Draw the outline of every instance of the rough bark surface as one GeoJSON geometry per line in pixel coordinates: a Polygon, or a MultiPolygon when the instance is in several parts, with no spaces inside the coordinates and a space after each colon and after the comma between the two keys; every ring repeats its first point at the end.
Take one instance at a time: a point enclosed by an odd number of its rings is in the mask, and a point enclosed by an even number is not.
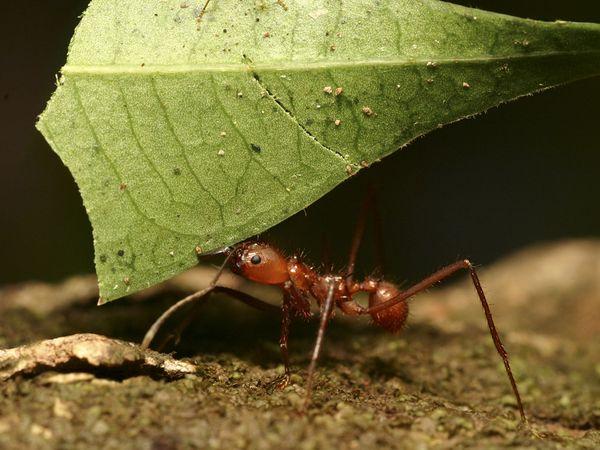
{"type": "MultiPolygon", "coordinates": [[[[216,296],[194,314],[198,315],[177,346],[166,346],[172,357],[142,350],[124,341],[139,342],[146,328],[161,311],[191,289],[202,287],[211,270],[197,269],[145,294],[97,308],[94,277],[78,277],[57,285],[34,283],[0,289],[0,349],[0,366],[0,449],[76,448],[131,449],[222,448],[294,449],[331,448],[479,448],[502,447],[537,448],[599,448],[600,438],[600,241],[572,241],[526,249],[482,270],[482,282],[491,302],[497,325],[506,344],[532,426],[540,438],[519,426],[518,414],[501,363],[489,337],[477,298],[465,275],[454,284],[434,290],[413,300],[409,327],[397,336],[388,335],[364,321],[347,320],[338,315],[329,330],[311,411],[305,416],[297,414],[304,392],[303,379],[316,324],[295,323],[290,350],[296,371],[292,384],[282,391],[269,392],[265,384],[282,372],[277,341],[278,316],[252,311],[227,299],[216,296]],[[35,345],[38,340],[67,337],[35,345]]],[[[277,302],[277,292],[265,291],[230,277],[226,282],[277,302]]]]}

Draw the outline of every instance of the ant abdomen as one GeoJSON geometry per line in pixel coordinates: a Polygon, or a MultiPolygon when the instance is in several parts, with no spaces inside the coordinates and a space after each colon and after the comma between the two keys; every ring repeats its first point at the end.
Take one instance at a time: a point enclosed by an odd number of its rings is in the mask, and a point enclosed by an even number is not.
{"type": "MultiPolygon", "coordinates": [[[[399,332],[402,328],[407,318],[409,309],[406,301],[401,301],[396,304],[376,312],[371,312],[371,316],[374,322],[378,325],[390,332],[395,333],[399,332]]],[[[392,283],[383,281],[378,283],[376,290],[372,291],[369,297],[369,307],[374,307],[384,303],[397,297],[402,292],[392,283]]]]}

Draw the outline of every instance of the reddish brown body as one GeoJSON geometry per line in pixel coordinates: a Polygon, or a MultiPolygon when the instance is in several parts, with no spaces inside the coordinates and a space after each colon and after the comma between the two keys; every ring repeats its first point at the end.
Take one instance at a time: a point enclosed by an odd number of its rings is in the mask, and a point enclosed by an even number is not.
{"type": "MultiPolygon", "coordinates": [[[[398,297],[401,292],[393,283],[368,278],[361,282],[356,282],[346,277],[333,274],[319,274],[313,267],[306,264],[296,255],[286,258],[278,249],[264,242],[245,242],[235,249],[230,261],[233,271],[253,281],[264,284],[279,286],[284,292],[284,302],[288,302],[292,313],[304,317],[311,316],[309,298],[314,298],[320,307],[327,297],[330,284],[333,283],[333,295],[334,303],[342,313],[352,316],[364,314],[368,311],[352,299],[357,293],[364,292],[369,293],[369,307],[375,307],[398,297]]],[[[401,301],[390,307],[369,313],[376,324],[393,333],[401,330],[408,316],[408,305],[406,301],[401,301]]]]}

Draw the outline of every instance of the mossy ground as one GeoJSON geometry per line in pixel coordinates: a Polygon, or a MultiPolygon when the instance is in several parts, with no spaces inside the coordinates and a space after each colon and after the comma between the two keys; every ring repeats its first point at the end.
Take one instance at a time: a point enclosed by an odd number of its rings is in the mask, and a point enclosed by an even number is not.
{"type": "MultiPolygon", "coordinates": [[[[410,326],[399,336],[388,335],[364,321],[345,320],[338,316],[329,329],[311,410],[305,416],[298,413],[304,391],[303,380],[316,325],[297,322],[292,333],[291,354],[296,373],[286,390],[270,392],[265,384],[281,373],[278,344],[278,317],[250,310],[223,298],[214,298],[204,307],[175,349],[177,357],[188,358],[199,366],[199,375],[168,382],[143,376],[108,378],[97,375],[59,376],[49,372],[30,378],[17,378],[0,384],[0,449],[76,448],[131,449],[220,448],[308,449],[317,448],[488,448],[501,447],[540,448],[600,448],[600,357],[598,312],[600,304],[600,243],[587,241],[567,243],[525,251],[485,270],[483,282],[493,303],[497,325],[504,338],[532,426],[539,436],[520,426],[518,414],[502,364],[493,347],[472,287],[462,278],[459,284],[433,291],[414,302],[410,326]]],[[[41,339],[87,331],[138,342],[153,319],[182,293],[168,290],[141,301],[132,298],[98,308],[90,301],[69,302],[44,314],[11,300],[15,289],[0,291],[0,349],[41,339]]],[[[48,300],[37,289],[29,304],[48,300]]]]}

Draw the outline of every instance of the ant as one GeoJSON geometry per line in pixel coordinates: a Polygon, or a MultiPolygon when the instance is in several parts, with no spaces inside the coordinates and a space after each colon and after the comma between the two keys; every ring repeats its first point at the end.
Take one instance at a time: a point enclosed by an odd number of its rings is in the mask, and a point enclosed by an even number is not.
{"type": "Polygon", "coordinates": [[[320,273],[296,255],[285,257],[281,251],[269,243],[258,240],[247,240],[235,246],[226,248],[218,252],[226,254],[226,259],[207,288],[192,294],[176,303],[161,315],[148,331],[141,346],[147,348],[162,325],[176,310],[213,292],[221,292],[259,310],[274,310],[281,313],[280,349],[284,364],[284,374],[269,384],[283,389],[289,384],[291,376],[288,349],[288,341],[291,322],[294,316],[307,319],[312,316],[310,298],[315,300],[320,309],[320,322],[308,370],[304,410],[310,405],[316,366],[322,348],[325,332],[335,305],[344,314],[351,316],[370,315],[375,324],[394,334],[402,330],[408,316],[408,300],[412,297],[461,270],[468,271],[482,306],[490,333],[496,349],[502,360],[515,397],[522,422],[527,424],[523,404],[510,366],[508,357],[495,326],[489,306],[474,266],[467,258],[444,267],[404,291],[393,283],[371,277],[357,282],[353,276],[356,259],[365,228],[367,215],[372,214],[377,227],[378,258],[382,261],[380,224],[372,190],[364,200],[355,230],[345,273],[320,273]],[[281,308],[234,289],[216,284],[227,265],[235,273],[247,279],[261,284],[278,286],[284,295],[281,308]],[[362,292],[368,294],[368,308],[355,301],[354,296],[362,292]]]}

